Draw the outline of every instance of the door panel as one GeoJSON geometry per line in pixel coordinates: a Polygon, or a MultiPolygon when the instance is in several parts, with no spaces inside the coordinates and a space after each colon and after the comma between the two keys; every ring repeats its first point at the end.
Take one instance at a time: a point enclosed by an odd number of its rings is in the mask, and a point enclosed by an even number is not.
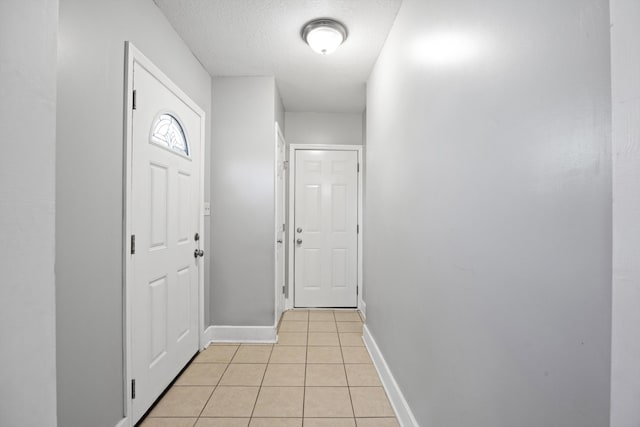
{"type": "Polygon", "coordinates": [[[151,199],[149,216],[150,232],[150,248],[166,248],[167,244],[167,224],[168,208],[167,204],[168,198],[168,175],[167,167],[163,165],[150,164],[150,186],[149,191],[151,199]]]}
{"type": "Polygon", "coordinates": [[[320,249],[303,248],[301,250],[303,254],[302,259],[302,265],[304,273],[303,276],[303,285],[304,289],[319,289],[321,285],[321,253],[320,249]]]}
{"type": "Polygon", "coordinates": [[[348,250],[335,248],[332,251],[332,261],[331,270],[332,274],[331,287],[346,287],[348,283],[348,279],[347,274],[348,250]]]}
{"type": "Polygon", "coordinates": [[[332,198],[331,205],[332,217],[331,226],[333,232],[347,232],[347,199],[346,201],[347,193],[347,187],[341,184],[336,186],[335,183],[332,187],[332,198]]]}
{"type": "Polygon", "coordinates": [[[308,185],[308,184],[304,186],[304,190],[305,201],[301,208],[305,219],[305,230],[308,232],[321,232],[321,219],[320,217],[322,212],[321,191],[321,186],[316,184],[308,185]]]}
{"type": "Polygon", "coordinates": [[[180,171],[178,174],[177,197],[178,205],[177,203],[178,215],[178,235],[177,244],[189,244],[190,238],[189,234],[194,231],[189,229],[189,216],[193,214],[190,212],[191,208],[189,205],[191,198],[192,187],[197,183],[192,182],[190,174],[185,171],[180,171]]]}
{"type": "Polygon", "coordinates": [[[357,249],[358,188],[357,165],[358,159],[356,151],[309,150],[295,150],[295,175],[294,266],[295,307],[357,307],[357,249]]]}
{"type": "Polygon", "coordinates": [[[150,316],[150,333],[151,341],[149,358],[148,362],[150,369],[166,355],[167,347],[167,307],[168,303],[167,280],[166,275],[153,281],[149,284],[150,316]]]}
{"type": "Polygon", "coordinates": [[[200,202],[198,198],[201,172],[200,165],[201,116],[192,109],[145,68],[135,62],[133,71],[137,105],[133,111],[132,138],[133,143],[131,184],[132,204],[131,229],[136,238],[136,251],[130,257],[133,274],[131,293],[131,343],[132,377],[136,382],[136,397],[132,401],[132,416],[134,423],[142,416],[198,350],[198,285],[201,263],[193,256],[198,244],[193,238],[199,230],[200,202]],[[188,142],[188,150],[179,151],[173,143],[181,137],[188,142]]]}
{"type": "Polygon", "coordinates": [[[191,298],[191,288],[190,284],[192,273],[190,266],[186,266],[177,272],[176,301],[177,308],[176,312],[175,331],[173,335],[176,338],[176,342],[179,342],[187,336],[190,330],[189,319],[190,306],[189,302],[191,298]]]}

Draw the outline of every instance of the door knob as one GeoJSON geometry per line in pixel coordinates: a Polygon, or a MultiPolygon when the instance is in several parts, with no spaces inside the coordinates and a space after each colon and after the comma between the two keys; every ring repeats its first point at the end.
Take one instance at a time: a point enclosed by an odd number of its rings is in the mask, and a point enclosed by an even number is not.
{"type": "Polygon", "coordinates": [[[195,248],[194,255],[195,258],[202,257],[204,256],[204,251],[202,250],[196,249],[195,248]]]}
{"type": "Polygon", "coordinates": [[[299,246],[301,244],[303,243],[302,239],[297,239],[296,242],[299,246]]]}
{"type": "Polygon", "coordinates": [[[302,231],[302,228],[298,227],[296,231],[298,232],[296,233],[302,233],[303,229],[302,231]]]}
{"type": "Polygon", "coordinates": [[[282,239],[278,239],[277,242],[277,243],[281,243],[284,241],[282,239]]]}

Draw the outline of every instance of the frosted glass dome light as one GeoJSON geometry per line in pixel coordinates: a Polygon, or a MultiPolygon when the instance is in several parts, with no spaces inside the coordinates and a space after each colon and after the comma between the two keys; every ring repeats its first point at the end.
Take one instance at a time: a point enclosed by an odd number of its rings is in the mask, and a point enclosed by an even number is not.
{"type": "Polygon", "coordinates": [[[334,20],[324,18],[314,20],[306,24],[302,29],[301,35],[304,41],[316,52],[320,54],[325,55],[332,53],[347,39],[347,31],[344,25],[334,20]]]}

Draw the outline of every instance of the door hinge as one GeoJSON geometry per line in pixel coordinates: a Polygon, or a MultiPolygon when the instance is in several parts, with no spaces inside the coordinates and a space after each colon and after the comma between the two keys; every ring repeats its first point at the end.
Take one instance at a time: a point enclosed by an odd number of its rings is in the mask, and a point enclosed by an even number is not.
{"type": "Polygon", "coordinates": [[[282,231],[285,232],[285,224],[282,224],[282,231]]]}
{"type": "Polygon", "coordinates": [[[137,380],[133,379],[131,381],[131,398],[134,399],[136,398],[136,381],[137,380]]]}
{"type": "Polygon", "coordinates": [[[288,170],[289,165],[289,161],[283,161],[283,169],[288,170]]]}
{"type": "Polygon", "coordinates": [[[134,111],[137,107],[137,91],[135,90],[133,90],[132,95],[132,108],[134,111]]]}
{"type": "Polygon", "coordinates": [[[131,254],[135,254],[136,247],[135,244],[135,235],[131,235],[131,254]]]}
{"type": "Polygon", "coordinates": [[[357,167],[357,172],[360,172],[360,165],[358,162],[357,167]]]}
{"type": "Polygon", "coordinates": [[[282,293],[285,294],[285,287],[283,284],[282,289],[282,293]]]}
{"type": "Polygon", "coordinates": [[[357,234],[359,234],[359,223],[357,226],[357,234]]]}

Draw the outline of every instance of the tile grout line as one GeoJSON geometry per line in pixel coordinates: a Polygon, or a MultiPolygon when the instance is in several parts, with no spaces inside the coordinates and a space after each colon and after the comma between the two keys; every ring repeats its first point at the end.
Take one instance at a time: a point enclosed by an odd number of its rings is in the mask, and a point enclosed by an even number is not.
{"type": "Polygon", "coordinates": [[[340,338],[340,334],[338,334],[338,337],[340,345],[340,351],[343,362],[342,366],[345,374],[345,379],[347,383],[347,388],[349,395],[350,403],[352,411],[353,416],[354,424],[358,424],[357,423],[355,415],[355,410],[353,405],[353,401],[351,393],[351,389],[349,380],[346,369],[346,364],[344,361],[343,346],[340,338]]]}
{"type": "Polygon", "coordinates": [[[310,314],[310,311],[307,311],[307,326],[306,335],[305,358],[305,363],[304,374],[303,389],[302,412],[302,426],[304,427],[305,422],[304,421],[306,398],[306,390],[307,386],[306,382],[307,374],[308,359],[309,339],[310,314]]]}
{"type": "Polygon", "coordinates": [[[259,399],[267,369],[268,369],[269,365],[275,345],[271,345],[271,348],[269,356],[267,360],[267,363],[265,367],[265,371],[264,371],[256,397],[249,419],[249,424],[251,424],[257,403],[258,399],[259,399]]]}
{"type": "Polygon", "coordinates": [[[218,380],[205,404],[202,408],[199,414],[196,418],[196,423],[193,425],[197,424],[201,417],[204,410],[208,404],[212,397],[215,391],[218,387],[221,380],[231,364],[231,362],[239,350],[240,349],[240,345],[238,345],[232,356],[226,366],[223,372],[218,380]]]}

